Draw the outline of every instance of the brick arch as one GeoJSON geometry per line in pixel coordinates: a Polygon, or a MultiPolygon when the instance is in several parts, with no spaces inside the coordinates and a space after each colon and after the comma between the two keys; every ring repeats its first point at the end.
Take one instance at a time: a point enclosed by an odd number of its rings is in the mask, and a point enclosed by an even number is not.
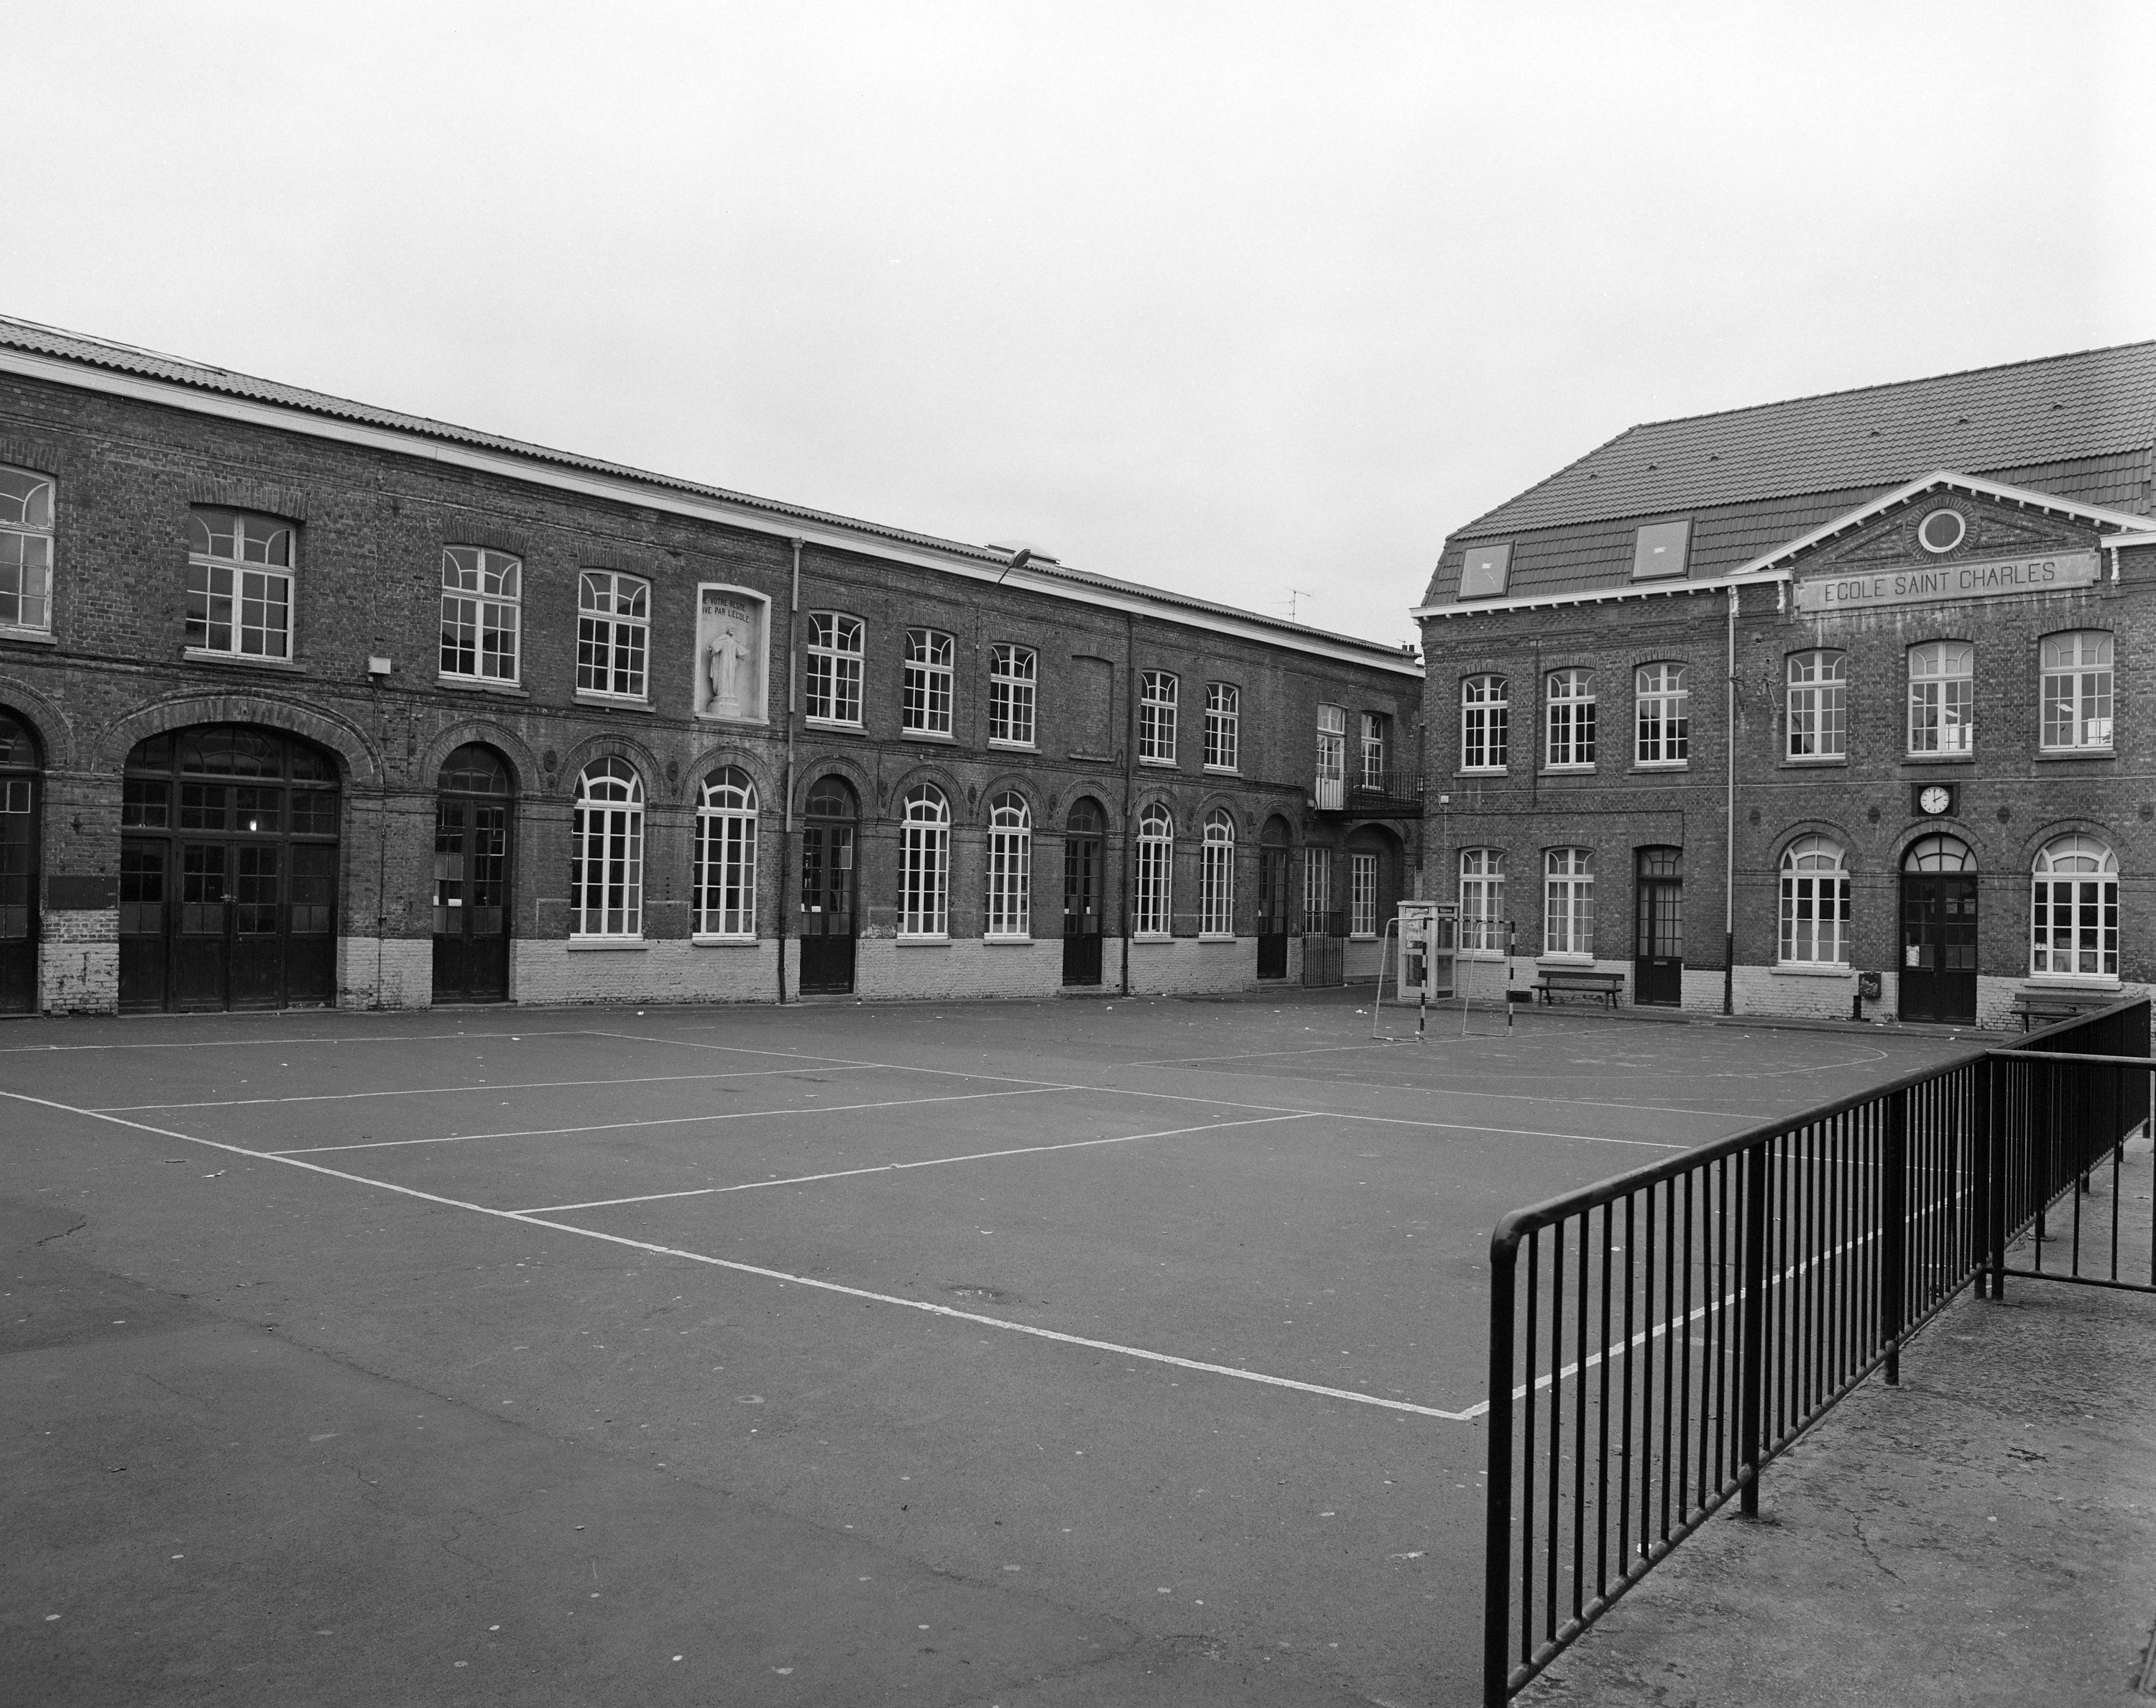
{"type": "Polygon", "coordinates": [[[433,738],[424,751],[414,776],[415,783],[429,790],[434,787],[447,757],[457,748],[468,744],[483,745],[496,751],[510,763],[514,790],[520,798],[538,789],[541,770],[537,759],[521,738],[501,724],[481,719],[467,719],[454,724],[433,738]]]}
{"type": "Polygon", "coordinates": [[[861,808],[864,823],[873,822],[878,813],[874,776],[855,759],[846,754],[829,753],[803,763],[795,786],[797,796],[793,809],[797,818],[805,812],[805,803],[814,783],[827,775],[837,774],[853,787],[861,808]]]}
{"type": "Polygon", "coordinates": [[[1070,812],[1079,798],[1091,798],[1101,810],[1104,836],[1114,837],[1121,833],[1123,828],[1115,803],[1106,797],[1108,792],[1082,781],[1069,787],[1066,798],[1050,797],[1046,813],[1054,821],[1054,829],[1060,833],[1067,832],[1070,812]]]}
{"type": "Polygon", "coordinates": [[[733,766],[748,774],[757,791],[760,811],[783,797],[783,791],[769,765],[741,743],[722,741],[700,751],[690,764],[685,767],[677,792],[680,803],[692,808],[698,804],[703,783],[711,772],[726,766],[733,766]]]}
{"type": "Polygon", "coordinates": [[[17,677],[0,675],[0,708],[10,713],[28,727],[38,743],[41,762],[46,772],[70,771],[76,767],[76,743],[74,726],[57,702],[17,677]]]}
{"type": "Polygon", "coordinates": [[[1047,829],[1054,810],[1053,795],[1041,787],[1037,779],[1024,771],[1009,771],[993,777],[982,786],[978,803],[969,817],[985,826],[996,797],[1004,792],[1014,792],[1026,803],[1035,832],[1047,829]]]}
{"type": "Polygon", "coordinates": [[[611,733],[586,737],[567,748],[562,755],[557,786],[566,798],[574,797],[576,778],[596,759],[609,757],[624,759],[637,769],[644,784],[645,805],[649,808],[666,789],[665,767],[651,749],[640,741],[627,736],[611,733]]]}
{"type": "Polygon", "coordinates": [[[970,822],[975,808],[968,804],[965,785],[952,771],[937,763],[916,764],[890,782],[887,796],[889,807],[879,809],[879,815],[893,822],[902,822],[906,795],[911,788],[923,782],[933,784],[943,792],[951,814],[953,827],[970,822]]]}
{"type": "MultiPolygon", "coordinates": [[[[2020,842],[2020,875],[2033,875],[2035,860],[2039,852],[2050,843],[2068,836],[2082,835],[2102,842],[2119,861],[2121,878],[2127,875],[2121,835],[2108,826],[2082,816],[2061,816],[2025,833],[2020,842]]],[[[2004,872],[1992,875],[2011,875],[2004,872]]]]}
{"type": "Polygon", "coordinates": [[[277,729],[304,738],[335,753],[345,766],[345,786],[382,785],[385,773],[374,741],[352,721],[310,705],[261,693],[205,694],[184,690],[146,705],[115,721],[104,730],[95,757],[97,768],[119,771],[129,751],[148,736],[193,726],[219,724],[251,725],[277,729]]]}
{"type": "MultiPolygon", "coordinates": [[[[1809,836],[1821,836],[1833,841],[1842,849],[1846,864],[1845,869],[1853,872],[1861,840],[1853,828],[1836,822],[1819,818],[1800,818],[1787,823],[1774,841],[1769,870],[1779,874],[1783,859],[1790,847],[1797,841],[1809,836]]],[[[1899,870],[1897,853],[1895,870],[1899,870]]]]}
{"type": "Polygon", "coordinates": [[[1897,878],[1904,869],[1903,862],[1911,847],[1933,834],[1945,834],[1960,841],[1970,849],[1976,860],[1976,875],[1982,878],[1998,875],[1990,850],[1981,834],[1964,821],[1955,820],[1929,820],[1907,827],[1891,842],[1888,870],[1897,878]]]}

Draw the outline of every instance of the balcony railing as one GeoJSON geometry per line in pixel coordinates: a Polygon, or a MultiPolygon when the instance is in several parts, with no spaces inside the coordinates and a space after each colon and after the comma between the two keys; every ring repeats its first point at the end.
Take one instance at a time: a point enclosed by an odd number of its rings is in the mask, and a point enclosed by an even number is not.
{"type": "Polygon", "coordinates": [[[1352,771],[1345,777],[1317,775],[1312,787],[1312,803],[1318,812],[1345,813],[1371,817],[1419,817],[1422,810],[1422,779],[1404,771],[1352,771]]]}

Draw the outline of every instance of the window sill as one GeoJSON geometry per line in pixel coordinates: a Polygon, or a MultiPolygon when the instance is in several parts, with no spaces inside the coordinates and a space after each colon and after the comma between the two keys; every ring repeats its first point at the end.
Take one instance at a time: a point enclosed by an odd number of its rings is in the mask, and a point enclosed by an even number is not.
{"type": "Polygon", "coordinates": [[[1489,778],[1501,778],[1508,775],[1508,768],[1502,766],[1491,767],[1463,768],[1454,772],[1456,777],[1470,780],[1479,780],[1489,778]]]}
{"type": "Polygon", "coordinates": [[[654,710],[647,698],[607,695],[588,690],[578,690],[574,692],[574,702],[579,705],[649,714],[654,710]]]}
{"type": "Polygon", "coordinates": [[[1373,931],[1350,931],[1348,940],[1352,942],[1374,942],[1379,941],[1379,934],[1373,931]]]}
{"type": "Polygon", "coordinates": [[[1174,940],[1172,933],[1163,931],[1141,931],[1132,933],[1132,941],[1139,943],[1168,943],[1174,940]]]}
{"type": "Polygon", "coordinates": [[[1635,762],[1631,768],[1635,772],[1685,772],[1690,770],[1689,760],[1678,761],[1635,762]]]}
{"type": "Polygon", "coordinates": [[[275,659],[231,653],[189,646],[182,649],[182,658],[188,662],[212,664],[290,674],[304,674],[305,667],[289,659],[275,659]]]}
{"type": "Polygon", "coordinates": [[[760,941],[755,935],[728,934],[695,934],[690,938],[693,947],[753,946],[760,941]]]}
{"type": "Polygon", "coordinates": [[[1240,776],[1240,767],[1235,766],[1222,766],[1209,764],[1203,767],[1203,770],[1206,774],[1232,777],[1240,776]]]}
{"type": "Polygon", "coordinates": [[[651,946],[643,936],[638,936],[619,937],[572,936],[568,939],[567,946],[570,952],[595,952],[647,950],[651,946]]]}
{"type": "Polygon", "coordinates": [[[1576,764],[1578,765],[1545,766],[1537,774],[1543,777],[1555,777],[1593,775],[1598,767],[1592,764],[1576,764]]]}
{"type": "Polygon", "coordinates": [[[1566,968],[1592,968],[1596,959],[1592,954],[1573,951],[1553,951],[1535,957],[1536,966],[1566,968]]]}
{"type": "Polygon", "coordinates": [[[1140,767],[1165,769],[1174,769],[1177,762],[1172,758],[1162,758],[1141,756],[1137,762],[1140,767]]]}
{"type": "Polygon", "coordinates": [[[513,683],[439,675],[435,683],[439,688],[458,692],[495,694],[507,697],[530,698],[528,691],[513,683]]]}
{"type": "Polygon", "coordinates": [[[1231,944],[1237,941],[1236,934],[1230,932],[1209,932],[1200,931],[1197,940],[1202,943],[1231,944]]]}
{"type": "Polygon", "coordinates": [[[1854,968],[1847,963],[1776,963],[1768,968],[1770,976],[1840,979],[1845,980],[1855,977],[1854,968]]]}
{"type": "Polygon", "coordinates": [[[866,734],[865,725],[859,721],[845,721],[818,718],[812,716],[806,716],[803,722],[808,729],[826,732],[863,735],[866,734]]]}
{"type": "Polygon", "coordinates": [[[1781,768],[1846,767],[1850,761],[1845,754],[1840,755],[1793,756],[1784,757],[1779,762],[1781,768]]]}
{"type": "Polygon", "coordinates": [[[994,737],[990,737],[988,745],[991,749],[1026,752],[1035,752],[1039,751],[1037,744],[1030,741],[1022,741],[994,737]]]}
{"type": "Polygon", "coordinates": [[[2118,757],[2116,749],[2109,746],[2092,747],[2079,749],[2041,749],[2033,756],[2035,762],[2041,763],[2082,762],[2114,762],[2118,757]]]}
{"type": "Polygon", "coordinates": [[[909,741],[942,746],[956,746],[957,738],[953,734],[911,729],[902,729],[900,732],[900,739],[909,741]]]}
{"type": "Polygon", "coordinates": [[[1505,951],[1496,949],[1459,949],[1454,952],[1456,960],[1490,962],[1505,962],[1511,958],[1505,951]]]}
{"type": "Polygon", "coordinates": [[[57,638],[49,630],[0,625],[0,640],[25,644],[54,646],[58,644],[57,638]]]}
{"type": "Polygon", "coordinates": [[[1976,757],[1972,751],[1950,753],[1912,752],[1903,754],[1902,763],[1915,765],[1974,764],[1976,757]]]}
{"type": "Polygon", "coordinates": [[[952,941],[947,934],[926,934],[912,935],[901,934],[895,940],[898,947],[950,947],[952,941]]]}
{"type": "Polygon", "coordinates": [[[1030,934],[991,934],[984,936],[982,941],[989,946],[1019,946],[1030,945],[1035,941],[1030,934]]]}

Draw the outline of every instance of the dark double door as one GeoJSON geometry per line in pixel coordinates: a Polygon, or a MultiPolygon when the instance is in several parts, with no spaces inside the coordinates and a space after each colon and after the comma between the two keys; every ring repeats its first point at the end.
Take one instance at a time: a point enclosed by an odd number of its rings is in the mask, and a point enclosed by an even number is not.
{"type": "Polygon", "coordinates": [[[239,837],[122,838],[121,1006],[131,1010],[208,1011],[326,1004],[333,999],[335,972],[334,905],[338,849],[334,843],[300,843],[239,837]]]}
{"type": "Polygon", "coordinates": [[[433,926],[433,999],[437,1003],[490,1003],[507,1001],[510,979],[509,886],[511,808],[507,799],[443,795],[438,796],[434,864],[433,926]]]}
{"type": "Polygon", "coordinates": [[[1902,964],[1900,968],[1898,1013],[1902,1020],[1974,1024],[1977,1003],[1977,879],[1973,875],[1905,872],[1901,879],[1902,964]]]}
{"type": "Polygon", "coordinates": [[[1288,916],[1288,850],[1284,848],[1267,846],[1260,849],[1256,931],[1257,939],[1256,976],[1260,979],[1286,978],[1287,971],[1288,916]]]}
{"type": "Polygon", "coordinates": [[[1632,1001],[1640,1005],[1681,1006],[1684,942],[1681,851],[1675,849],[1645,849],[1636,855],[1636,888],[1635,944],[1632,1001]]]}
{"type": "MultiPolygon", "coordinates": [[[[0,1013],[35,1013],[38,1002],[38,778],[30,776],[0,776],[0,1013]]],[[[10,721],[0,714],[0,742],[3,742],[10,721]]]]}
{"type": "Polygon", "coordinates": [[[1102,982],[1102,908],[1105,839],[1099,833],[1072,832],[1065,839],[1062,958],[1062,983],[1066,987],[1097,987],[1102,982]]]}
{"type": "Polygon", "coordinates": [[[855,978],[855,866],[856,826],[851,822],[808,819],[802,831],[802,875],[799,921],[799,985],[802,994],[843,994],[853,992],[855,978]]]}

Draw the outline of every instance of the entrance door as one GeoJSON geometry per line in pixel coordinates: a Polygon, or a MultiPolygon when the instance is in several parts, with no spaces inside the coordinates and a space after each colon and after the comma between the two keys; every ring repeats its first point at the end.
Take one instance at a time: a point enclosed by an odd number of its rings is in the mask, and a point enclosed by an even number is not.
{"type": "Polygon", "coordinates": [[[1681,849],[1671,848],[1640,849],[1636,858],[1636,924],[1633,1001],[1639,1005],[1681,1006],[1683,960],[1683,925],[1681,849]]]}
{"type": "Polygon", "coordinates": [[[1062,983],[1067,987],[1098,987],[1101,982],[1102,918],[1105,824],[1103,811],[1095,801],[1082,798],[1073,805],[1067,820],[1065,845],[1062,983]]]}
{"type": "Polygon", "coordinates": [[[1905,855],[1901,881],[1902,952],[1897,1012],[1901,1019],[1974,1025],[1977,997],[1977,881],[1973,854],[1958,839],[1939,835],[1924,838],[1905,855]]]}
{"type": "Polygon", "coordinates": [[[38,998],[38,779],[34,745],[27,730],[4,713],[0,713],[0,1013],[34,1013],[38,998]]]}
{"type": "Polygon", "coordinates": [[[1268,821],[1262,835],[1260,852],[1257,917],[1257,977],[1261,979],[1286,977],[1289,924],[1287,829],[1284,821],[1276,818],[1268,821]]]}
{"type": "Polygon", "coordinates": [[[489,1003],[506,1001],[509,992],[510,778],[506,763],[487,747],[468,744],[451,753],[439,777],[434,849],[433,944],[434,1000],[437,1003],[489,1003]]]}
{"type": "Polygon", "coordinates": [[[854,991],[855,971],[855,861],[858,803],[854,789],[843,778],[829,775],[813,784],[808,798],[803,830],[799,987],[803,994],[844,994],[854,991]]]}

